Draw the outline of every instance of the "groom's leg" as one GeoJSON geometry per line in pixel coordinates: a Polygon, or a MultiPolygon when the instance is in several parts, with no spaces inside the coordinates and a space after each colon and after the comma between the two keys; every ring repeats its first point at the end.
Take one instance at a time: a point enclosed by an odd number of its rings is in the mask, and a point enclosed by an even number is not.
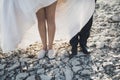
{"type": "Polygon", "coordinates": [[[78,34],[80,36],[79,43],[82,49],[83,53],[88,54],[89,54],[89,51],[87,47],[87,41],[90,35],[90,32],[93,20],[93,15],[88,22],[82,29],[78,34]]]}
{"type": "MultiPolygon", "coordinates": [[[[70,43],[72,47],[71,52],[72,50],[72,55],[69,56],[72,57],[77,54],[77,47],[79,41],[80,44],[82,49],[85,54],[88,54],[89,52],[87,48],[87,39],[88,39],[90,35],[90,30],[92,25],[93,19],[93,15],[88,22],[79,33],[74,36],[70,41],[70,43]],[[80,40],[78,40],[78,36],[80,36],[80,40]]],[[[95,4],[96,2],[98,0],[95,0],[95,4]]]]}
{"type": "Polygon", "coordinates": [[[82,49],[85,54],[88,54],[89,52],[87,49],[87,39],[88,39],[90,35],[90,30],[92,25],[93,19],[93,15],[88,22],[82,29],[79,33],[74,36],[70,41],[70,43],[72,47],[71,51],[72,53],[72,55],[70,55],[70,59],[71,58],[75,55],[77,54],[77,49],[78,41],[80,45],[82,49]],[[78,40],[78,36],[80,36],[80,39],[78,40]]]}
{"type": "Polygon", "coordinates": [[[88,22],[82,29],[79,33],[80,37],[80,41],[82,45],[87,46],[87,39],[89,38],[90,34],[90,32],[93,20],[93,15],[88,22]]]}
{"type": "Polygon", "coordinates": [[[70,44],[72,48],[71,51],[73,55],[76,55],[77,54],[77,50],[78,40],[78,34],[77,34],[70,40],[70,44]]]}

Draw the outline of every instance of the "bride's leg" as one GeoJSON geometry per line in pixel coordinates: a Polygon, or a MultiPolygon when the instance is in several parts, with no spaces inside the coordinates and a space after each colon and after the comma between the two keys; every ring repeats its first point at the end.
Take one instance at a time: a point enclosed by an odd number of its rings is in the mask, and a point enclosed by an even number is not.
{"type": "Polygon", "coordinates": [[[55,24],[55,13],[57,1],[51,5],[47,7],[46,7],[45,11],[46,9],[46,16],[48,28],[48,38],[49,42],[48,47],[50,49],[52,49],[52,46],[54,38],[56,25],[55,24]]]}
{"type": "Polygon", "coordinates": [[[38,27],[41,38],[43,46],[43,50],[47,50],[47,41],[46,30],[45,17],[45,9],[43,8],[41,9],[36,13],[38,21],[38,27]]]}

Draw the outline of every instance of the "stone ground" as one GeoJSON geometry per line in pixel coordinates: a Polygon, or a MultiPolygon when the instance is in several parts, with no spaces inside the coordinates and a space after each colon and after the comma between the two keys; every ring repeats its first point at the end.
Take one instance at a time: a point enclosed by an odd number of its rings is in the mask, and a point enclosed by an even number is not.
{"type": "Polygon", "coordinates": [[[71,59],[70,60],[68,56],[70,52],[70,48],[69,44],[65,43],[61,43],[59,42],[54,44],[57,52],[56,58],[51,60],[47,57],[43,59],[38,60],[36,54],[40,49],[41,48],[40,43],[37,42],[29,47],[28,47],[26,51],[24,50],[17,50],[13,52],[7,53],[9,54],[4,54],[0,51],[0,80],[120,80],[120,0],[98,0],[94,17],[94,23],[91,31],[91,35],[88,41],[88,44],[92,50],[91,55],[85,55],[80,51],[79,50],[78,55],[71,59]]]}

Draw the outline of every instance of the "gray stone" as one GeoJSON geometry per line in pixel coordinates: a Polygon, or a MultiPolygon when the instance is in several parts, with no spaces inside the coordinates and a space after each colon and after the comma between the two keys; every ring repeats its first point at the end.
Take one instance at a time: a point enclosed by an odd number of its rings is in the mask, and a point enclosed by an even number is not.
{"type": "Polygon", "coordinates": [[[12,66],[9,68],[8,67],[8,71],[9,71],[13,70],[19,67],[20,65],[20,63],[18,62],[16,63],[12,66]]]}
{"type": "Polygon", "coordinates": [[[21,57],[20,60],[20,62],[26,62],[30,61],[30,58],[25,58],[21,57]]]}
{"type": "Polygon", "coordinates": [[[116,74],[115,76],[113,76],[112,80],[120,80],[120,73],[116,74]]]}
{"type": "Polygon", "coordinates": [[[16,80],[21,80],[25,79],[28,75],[28,73],[20,73],[16,76],[16,80]]]}
{"type": "Polygon", "coordinates": [[[79,62],[77,58],[76,58],[74,59],[73,59],[70,61],[72,65],[73,66],[80,65],[80,60],[79,62]]]}
{"type": "Polygon", "coordinates": [[[62,60],[64,62],[68,62],[69,60],[69,58],[67,57],[62,60]]]}
{"type": "Polygon", "coordinates": [[[52,78],[52,76],[44,75],[40,75],[41,80],[51,80],[52,78]]]}
{"type": "Polygon", "coordinates": [[[90,70],[83,70],[81,73],[81,75],[90,75],[91,74],[90,70]]]}
{"type": "Polygon", "coordinates": [[[6,60],[5,59],[1,59],[1,63],[6,63],[6,60]]]}
{"type": "Polygon", "coordinates": [[[66,79],[64,80],[73,80],[73,73],[71,69],[69,68],[71,67],[66,66],[64,70],[65,77],[66,79]]]}
{"type": "Polygon", "coordinates": [[[32,75],[36,74],[37,73],[36,70],[32,70],[34,71],[30,71],[29,74],[32,75]]]}
{"type": "Polygon", "coordinates": [[[37,72],[37,74],[43,74],[45,71],[43,68],[42,69],[38,69],[37,72]]]}
{"type": "Polygon", "coordinates": [[[30,76],[25,80],[35,80],[35,76],[33,75],[31,76],[30,76]]]}
{"type": "Polygon", "coordinates": [[[60,73],[56,73],[55,76],[55,80],[65,80],[65,76],[64,75],[60,73]]]}
{"type": "Polygon", "coordinates": [[[4,71],[0,71],[0,76],[4,75],[4,71]]]}
{"type": "Polygon", "coordinates": [[[78,72],[78,71],[84,69],[80,66],[73,66],[72,69],[75,73],[78,72]]]}
{"type": "Polygon", "coordinates": [[[0,64],[0,70],[4,69],[6,65],[7,64],[0,64]]]}

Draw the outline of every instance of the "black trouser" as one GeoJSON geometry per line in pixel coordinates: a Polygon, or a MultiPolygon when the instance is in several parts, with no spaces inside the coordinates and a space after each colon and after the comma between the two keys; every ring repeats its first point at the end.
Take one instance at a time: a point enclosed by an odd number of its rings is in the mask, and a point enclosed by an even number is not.
{"type": "Polygon", "coordinates": [[[93,22],[93,15],[88,22],[77,35],[80,37],[80,44],[86,46],[87,46],[87,39],[89,38],[90,34],[91,27],[93,22]]]}

